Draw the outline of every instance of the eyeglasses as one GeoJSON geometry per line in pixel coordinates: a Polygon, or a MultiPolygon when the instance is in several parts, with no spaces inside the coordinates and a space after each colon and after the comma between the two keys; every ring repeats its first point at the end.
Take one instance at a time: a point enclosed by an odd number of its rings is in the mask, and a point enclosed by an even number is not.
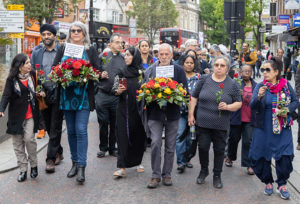
{"type": "Polygon", "coordinates": [[[80,33],[82,32],[82,29],[71,29],[71,33],[77,33],[75,32],[80,33]]]}
{"type": "Polygon", "coordinates": [[[271,72],[271,69],[269,68],[262,68],[260,69],[263,74],[266,70],[267,73],[271,72]]]}

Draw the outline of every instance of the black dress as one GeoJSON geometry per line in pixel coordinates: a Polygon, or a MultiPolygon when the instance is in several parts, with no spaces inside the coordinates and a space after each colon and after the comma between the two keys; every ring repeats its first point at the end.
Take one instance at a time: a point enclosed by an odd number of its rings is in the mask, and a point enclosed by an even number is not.
{"type": "Polygon", "coordinates": [[[117,108],[116,134],[118,149],[118,155],[117,168],[128,168],[136,166],[141,164],[144,152],[144,146],[146,138],[146,134],[142,122],[141,118],[138,112],[138,106],[136,100],[136,92],[140,87],[138,81],[139,72],[138,71],[141,65],[134,63],[134,59],[131,66],[125,68],[120,75],[120,77],[125,77],[127,80],[127,91],[123,92],[120,96],[119,102],[117,108]]]}

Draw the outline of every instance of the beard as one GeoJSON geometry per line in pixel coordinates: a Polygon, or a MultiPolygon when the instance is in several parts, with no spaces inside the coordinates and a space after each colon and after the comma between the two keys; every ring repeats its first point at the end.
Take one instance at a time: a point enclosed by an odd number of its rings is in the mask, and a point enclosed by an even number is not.
{"type": "Polygon", "coordinates": [[[41,41],[45,44],[43,45],[49,46],[53,45],[53,44],[55,40],[56,39],[44,39],[41,41]]]}

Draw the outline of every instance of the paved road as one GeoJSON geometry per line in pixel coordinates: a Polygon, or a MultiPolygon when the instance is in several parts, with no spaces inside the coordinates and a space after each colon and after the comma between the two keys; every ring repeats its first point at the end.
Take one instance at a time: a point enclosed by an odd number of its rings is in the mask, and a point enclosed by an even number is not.
{"type": "Polygon", "coordinates": [[[277,204],[283,203],[294,204],[300,204],[299,194],[290,188],[292,195],[292,199],[288,201],[283,201],[276,193],[270,197],[263,195],[264,185],[254,176],[247,176],[245,170],[240,167],[240,161],[237,161],[232,168],[224,167],[224,172],[222,176],[224,185],[224,189],[218,190],[214,189],[212,185],[212,174],[209,175],[205,184],[200,186],[195,183],[199,170],[199,165],[198,158],[194,158],[191,162],[195,165],[193,169],[187,169],[185,173],[180,175],[173,171],[173,181],[174,185],[170,187],[160,186],[156,189],[152,190],[146,188],[146,185],[151,175],[149,149],[146,153],[143,162],[146,171],[143,173],[137,173],[134,168],[127,170],[127,177],[121,180],[114,180],[112,174],[116,167],[116,158],[110,156],[100,159],[95,157],[98,150],[98,126],[95,113],[90,116],[89,131],[88,165],[86,175],[86,182],[83,186],[77,185],[75,179],[70,179],[65,176],[71,165],[66,132],[64,132],[62,143],[65,150],[63,162],[56,169],[56,173],[49,175],[44,172],[46,149],[40,152],[38,157],[40,174],[36,180],[30,178],[22,184],[16,181],[18,170],[14,170],[0,175],[0,203],[3,204],[49,204],[75,204],[79,203],[96,204],[114,204],[125,203],[131,204],[138,203],[168,204],[185,203],[189,204],[193,203],[197,204],[201,203],[256,204],[268,204],[272,203],[277,204]]]}

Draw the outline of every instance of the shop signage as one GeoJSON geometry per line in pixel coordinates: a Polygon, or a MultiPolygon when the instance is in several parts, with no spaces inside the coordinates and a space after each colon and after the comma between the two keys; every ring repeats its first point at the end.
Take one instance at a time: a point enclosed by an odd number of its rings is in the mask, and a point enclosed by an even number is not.
{"type": "Polygon", "coordinates": [[[24,33],[9,33],[8,36],[10,38],[24,38],[24,33]]]}
{"type": "Polygon", "coordinates": [[[293,27],[300,27],[300,13],[296,13],[293,17],[293,27]]]}
{"type": "Polygon", "coordinates": [[[24,5],[7,5],[7,10],[23,10],[24,12],[24,5]]]}
{"type": "Polygon", "coordinates": [[[97,38],[107,38],[109,39],[112,33],[112,24],[108,24],[102,23],[94,22],[94,36],[97,38]]]}
{"type": "Polygon", "coordinates": [[[283,25],[273,25],[272,28],[272,33],[282,33],[287,30],[287,26],[283,25]]]}
{"type": "Polygon", "coordinates": [[[278,24],[282,25],[285,24],[289,24],[289,17],[291,16],[287,15],[279,15],[278,18],[278,24]]]}

